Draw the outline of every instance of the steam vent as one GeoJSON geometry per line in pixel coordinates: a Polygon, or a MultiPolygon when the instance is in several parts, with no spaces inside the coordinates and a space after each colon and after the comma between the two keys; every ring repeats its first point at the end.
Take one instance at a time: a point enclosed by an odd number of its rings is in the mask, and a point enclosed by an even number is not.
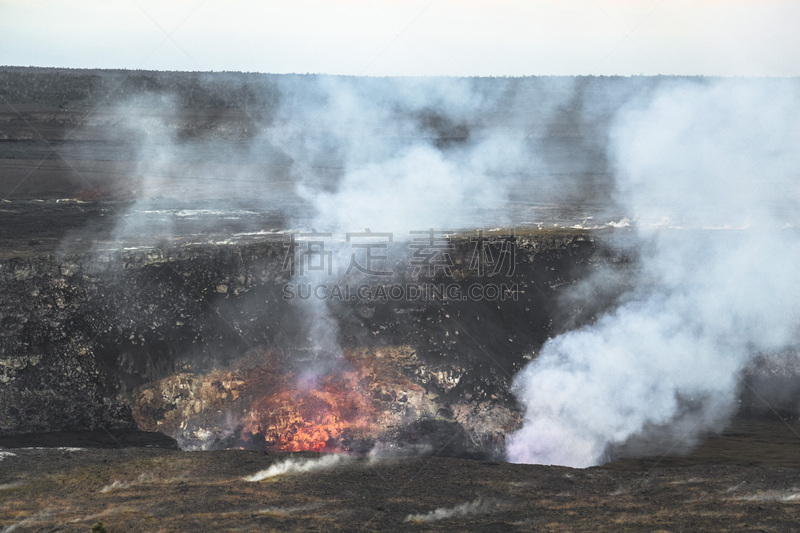
{"type": "Polygon", "coordinates": [[[365,527],[405,528],[440,519],[443,528],[580,530],[614,522],[621,529],[701,530],[725,522],[733,531],[759,522],[764,530],[787,531],[799,520],[800,426],[798,177],[798,80],[653,77],[399,78],[5,68],[0,69],[0,531],[86,530],[101,518],[110,531],[343,529],[365,527]],[[784,112],[759,114],[763,102],[779,99],[784,112]]]}

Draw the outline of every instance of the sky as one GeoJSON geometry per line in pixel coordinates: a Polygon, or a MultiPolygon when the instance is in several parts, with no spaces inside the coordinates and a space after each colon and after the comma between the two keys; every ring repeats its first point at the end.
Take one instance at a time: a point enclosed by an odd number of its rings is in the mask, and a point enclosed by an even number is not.
{"type": "Polygon", "coordinates": [[[205,71],[242,71],[284,73],[319,73],[384,76],[391,75],[514,76],[537,75],[650,75],[800,76],[800,0],[307,0],[248,2],[240,0],[0,0],[0,65],[205,71]]]}

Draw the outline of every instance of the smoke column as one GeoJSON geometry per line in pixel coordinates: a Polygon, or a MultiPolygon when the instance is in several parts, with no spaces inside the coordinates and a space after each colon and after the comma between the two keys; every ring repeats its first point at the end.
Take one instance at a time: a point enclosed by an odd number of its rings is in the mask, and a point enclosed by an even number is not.
{"type": "Polygon", "coordinates": [[[553,338],[515,379],[514,390],[525,409],[524,426],[507,439],[507,455],[511,461],[584,467],[604,462],[613,446],[634,437],[659,436],[665,452],[675,443],[693,443],[702,432],[720,430],[733,414],[740,374],[755,357],[790,347],[797,342],[800,311],[797,289],[800,278],[800,236],[798,232],[800,205],[800,98],[795,80],[727,80],[668,83],[643,101],[633,101],[620,110],[610,132],[609,155],[615,166],[617,200],[636,220],[635,248],[640,262],[635,287],[618,307],[589,326],[553,338]]]}
{"type": "MultiPolygon", "coordinates": [[[[342,279],[352,251],[344,242],[346,232],[371,232],[391,234],[394,244],[411,239],[410,232],[434,228],[438,231],[492,227],[509,223],[509,202],[515,192],[526,187],[522,176],[527,169],[544,167],[537,140],[555,112],[572,97],[572,79],[554,80],[541,90],[541,97],[532,102],[510,83],[501,85],[499,91],[481,90],[474,80],[449,78],[423,79],[404,78],[389,79],[323,77],[290,96],[276,117],[277,123],[309,125],[301,135],[289,136],[265,132],[261,143],[277,146],[294,162],[298,194],[310,209],[290,224],[332,234],[326,243],[334,268],[331,276],[321,271],[308,271],[297,281],[317,285],[342,279]],[[537,111],[529,124],[508,126],[501,114],[509,114],[535,102],[537,111]],[[336,179],[320,180],[319,166],[336,168],[336,179]],[[486,123],[483,118],[493,118],[497,123],[486,123]],[[533,141],[525,137],[536,132],[533,141]]],[[[305,317],[306,338],[318,353],[340,354],[337,320],[325,301],[313,297],[295,304],[305,317]]]]}

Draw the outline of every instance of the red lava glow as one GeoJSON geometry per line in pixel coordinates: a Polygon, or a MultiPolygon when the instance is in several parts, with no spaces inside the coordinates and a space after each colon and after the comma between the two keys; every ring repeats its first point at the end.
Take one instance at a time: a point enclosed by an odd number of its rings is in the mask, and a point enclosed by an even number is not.
{"type": "Polygon", "coordinates": [[[284,387],[278,392],[253,400],[243,430],[242,435],[262,436],[269,448],[284,451],[333,451],[339,448],[340,439],[344,436],[357,436],[373,430],[376,424],[375,410],[367,392],[363,391],[356,372],[341,372],[322,378],[312,388],[284,387]]]}

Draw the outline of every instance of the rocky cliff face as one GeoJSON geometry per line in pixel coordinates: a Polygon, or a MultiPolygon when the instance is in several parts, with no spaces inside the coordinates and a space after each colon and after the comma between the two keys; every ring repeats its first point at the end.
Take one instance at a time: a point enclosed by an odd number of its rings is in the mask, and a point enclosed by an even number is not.
{"type": "Polygon", "coordinates": [[[238,336],[215,320],[213,303],[227,295],[228,287],[234,296],[248,284],[272,282],[269,245],[247,247],[189,248],[167,252],[153,250],[110,255],[92,254],[59,258],[48,256],[5,260],[2,265],[3,314],[2,375],[2,426],[5,431],[38,431],[115,424],[131,424],[130,410],[117,398],[132,388],[169,372],[184,359],[190,359],[195,352],[200,360],[222,345],[236,349],[238,336]],[[249,266],[249,261],[258,261],[262,268],[249,266]],[[216,291],[225,284],[225,294],[216,291]]]}
{"type": "MultiPolygon", "coordinates": [[[[512,377],[547,338],[560,330],[591,319],[596,310],[570,308],[562,297],[580,280],[609,265],[625,261],[602,248],[597,236],[576,230],[563,232],[537,232],[515,237],[515,269],[490,278],[472,268],[474,242],[466,235],[452,240],[453,269],[446,275],[422,280],[402,261],[391,279],[370,280],[371,298],[330,299],[319,302],[336,321],[338,355],[320,354],[307,330],[309,300],[287,298],[286,284],[292,282],[286,261],[287,247],[284,238],[225,244],[90,253],[60,257],[45,255],[5,258],[0,266],[2,328],[0,351],[0,431],[5,434],[54,430],[127,426],[169,433],[188,447],[245,446],[314,449],[329,446],[363,449],[381,440],[428,446],[427,436],[439,432],[462,435],[448,446],[458,452],[485,452],[501,443],[504,434],[517,426],[519,414],[509,390],[512,377]],[[421,287],[426,284],[461,287],[463,297],[382,299],[378,288],[401,284],[421,287]],[[310,444],[302,444],[304,431],[329,423],[335,424],[310,444]],[[481,289],[492,285],[513,292],[502,299],[481,289]],[[309,368],[315,368],[314,383],[301,384],[309,368]],[[472,285],[477,298],[466,295],[472,285]]],[[[393,253],[402,258],[402,244],[393,253]]]]}

